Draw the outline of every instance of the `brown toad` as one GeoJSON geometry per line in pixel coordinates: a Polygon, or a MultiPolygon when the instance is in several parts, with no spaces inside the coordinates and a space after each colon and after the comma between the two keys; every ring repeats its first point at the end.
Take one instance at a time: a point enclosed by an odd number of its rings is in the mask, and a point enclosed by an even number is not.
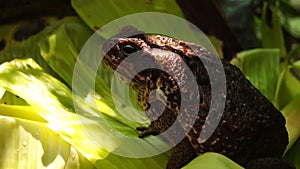
{"type": "MultiPolygon", "coordinates": [[[[226,94],[225,109],[221,112],[220,120],[217,127],[209,138],[203,142],[199,136],[201,132],[209,132],[209,127],[203,127],[210,108],[212,99],[210,78],[205,65],[215,66],[218,64],[212,59],[214,55],[204,48],[194,44],[159,35],[147,35],[130,26],[122,29],[120,33],[105,42],[103,49],[104,60],[108,66],[115,70],[117,69],[121,79],[135,90],[138,94],[138,101],[140,105],[152,121],[149,127],[142,127],[136,128],[141,132],[138,136],[142,138],[151,135],[156,135],[166,132],[175,122],[179,112],[184,115],[179,124],[174,131],[162,136],[163,140],[174,144],[175,147],[167,165],[167,169],[176,169],[182,167],[196,157],[206,152],[217,152],[225,155],[241,165],[245,166],[250,162],[263,158],[281,158],[288,143],[288,135],[285,125],[285,120],[281,113],[246,79],[238,68],[225,61],[221,62],[226,78],[226,94]],[[191,128],[180,142],[176,145],[176,140],[184,130],[190,126],[184,123],[193,122],[191,128]],[[191,77],[196,80],[198,94],[193,90],[189,90],[191,77]],[[188,104],[181,113],[182,96],[187,96],[190,100],[186,103],[188,104]],[[140,72],[140,68],[149,63],[151,67],[140,72]],[[132,60],[125,59],[132,54],[136,54],[136,58],[132,60]],[[196,111],[196,118],[190,119],[190,114],[196,111]],[[192,72],[193,77],[187,75],[187,68],[192,72]],[[165,69],[156,69],[157,65],[164,68],[165,69]],[[198,101],[198,107],[193,101],[198,101]],[[129,79],[130,75],[135,78],[129,79]],[[150,106],[154,104],[158,106],[150,106]],[[128,37],[129,34],[133,35],[128,37]]],[[[217,66],[216,71],[221,70],[217,66]]]]}

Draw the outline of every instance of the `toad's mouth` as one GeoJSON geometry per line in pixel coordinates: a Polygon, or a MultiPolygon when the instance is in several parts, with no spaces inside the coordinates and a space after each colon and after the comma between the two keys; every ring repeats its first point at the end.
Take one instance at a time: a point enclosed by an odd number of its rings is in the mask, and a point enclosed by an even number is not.
{"type": "Polygon", "coordinates": [[[138,72],[135,69],[136,64],[134,63],[129,63],[125,61],[121,61],[115,57],[113,56],[104,55],[104,60],[105,64],[113,70],[118,78],[119,79],[124,83],[128,85],[137,84],[142,85],[146,78],[138,72]]]}
{"type": "Polygon", "coordinates": [[[120,59],[119,59],[113,55],[110,55],[106,53],[103,54],[103,59],[106,65],[114,70],[116,70],[118,66],[121,62],[120,59]]]}

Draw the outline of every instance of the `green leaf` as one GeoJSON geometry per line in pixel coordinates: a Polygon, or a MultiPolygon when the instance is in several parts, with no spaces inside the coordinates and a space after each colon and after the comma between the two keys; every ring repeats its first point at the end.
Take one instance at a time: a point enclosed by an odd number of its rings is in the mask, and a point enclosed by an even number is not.
{"type": "Polygon", "coordinates": [[[107,39],[119,32],[122,27],[130,25],[135,27],[140,30],[150,34],[160,34],[183,40],[201,45],[213,51],[215,51],[205,35],[202,33],[195,31],[195,27],[193,27],[185,20],[181,11],[175,0],[146,1],[148,0],[140,1],[131,0],[127,1],[118,1],[110,0],[106,1],[100,0],[90,0],[86,1],[80,0],[73,0],[72,5],[78,14],[87,25],[95,30],[99,29],[98,34],[107,39]]]}
{"type": "Polygon", "coordinates": [[[220,154],[209,152],[211,153],[206,153],[199,156],[193,160],[182,169],[201,169],[199,168],[208,169],[242,169],[244,168],[240,166],[225,156],[224,156],[220,154]]]}
{"type": "Polygon", "coordinates": [[[6,92],[3,88],[4,92],[4,93],[0,100],[0,104],[16,105],[28,105],[23,99],[7,91],[6,92]]]}
{"type": "Polygon", "coordinates": [[[300,102],[300,93],[298,92],[299,93],[295,96],[293,98],[281,111],[285,117],[286,119],[286,125],[289,135],[289,144],[287,148],[288,149],[294,144],[299,137],[300,135],[300,125],[299,121],[300,117],[300,106],[299,108],[300,102]]]}
{"type": "Polygon", "coordinates": [[[289,53],[288,54],[288,59],[289,61],[293,61],[293,59],[297,59],[297,56],[299,59],[300,55],[300,44],[293,44],[291,49],[289,53]]]}
{"type": "Polygon", "coordinates": [[[300,18],[299,16],[297,17],[292,17],[288,19],[288,29],[294,36],[299,38],[300,36],[300,26],[299,28],[300,22],[300,18]]]}
{"type": "Polygon", "coordinates": [[[266,2],[263,7],[262,18],[261,28],[262,40],[262,44],[264,48],[276,48],[280,49],[280,56],[285,58],[287,55],[286,56],[286,51],[284,43],[283,33],[282,32],[280,20],[278,12],[278,5],[270,7],[271,9],[272,14],[271,15],[271,20],[272,21],[268,22],[267,11],[268,5],[266,2]]]}
{"type": "Polygon", "coordinates": [[[31,22],[29,21],[20,22],[16,24],[12,24],[4,25],[0,26],[0,39],[4,39],[6,43],[6,47],[2,50],[0,52],[0,63],[6,62],[16,58],[32,58],[49,73],[55,76],[56,75],[54,72],[43,58],[41,57],[39,48],[37,42],[41,39],[43,39],[45,35],[49,33],[53,28],[57,26],[58,25],[56,24],[61,22],[56,20],[58,19],[51,18],[47,18],[42,21],[42,23],[46,25],[50,24],[54,25],[50,28],[46,28],[37,34],[33,35],[22,41],[16,41],[14,38],[15,33],[20,29],[27,25],[27,26],[31,24],[31,22]]]}
{"type": "Polygon", "coordinates": [[[280,69],[279,58],[280,54],[278,49],[255,49],[251,50],[245,51],[238,53],[238,57],[231,61],[235,65],[241,70],[248,80],[266,96],[270,101],[274,101],[274,97],[278,78],[280,69]]]}
{"type": "Polygon", "coordinates": [[[296,69],[300,70],[300,60],[297,61],[293,63],[293,67],[298,68],[296,69]]]}
{"type": "Polygon", "coordinates": [[[127,15],[142,12],[161,12],[176,15],[182,17],[183,15],[179,7],[176,2],[177,1],[171,0],[166,0],[152,1],[142,0],[138,1],[132,0],[123,1],[105,0],[107,1],[101,0],[72,0],[72,5],[78,14],[92,29],[97,30],[104,25],[114,20],[127,15]]]}
{"type": "Polygon", "coordinates": [[[46,122],[41,116],[32,109],[33,108],[29,106],[11,105],[0,104],[0,114],[1,116],[5,116],[19,118],[28,120],[32,120],[38,122],[46,122]]]}
{"type": "Polygon", "coordinates": [[[285,29],[288,32],[294,37],[299,38],[300,36],[300,30],[299,26],[300,22],[299,11],[300,8],[299,7],[300,4],[298,0],[290,0],[286,1],[280,1],[281,17],[282,21],[282,25],[285,29]]]}
{"type": "MultiPolygon", "coordinates": [[[[9,117],[0,116],[0,126],[1,130],[6,132],[1,132],[1,136],[0,143],[1,154],[0,158],[1,168],[70,168],[93,168],[90,162],[80,155],[75,149],[62,139],[55,133],[48,128],[47,128],[45,123],[38,122],[9,117]]],[[[20,111],[22,114],[22,108],[13,111],[20,111]]],[[[25,111],[27,111],[25,107],[25,111]]]]}
{"type": "Polygon", "coordinates": [[[77,18],[70,18],[61,23],[62,24],[51,29],[53,30],[45,36],[39,42],[40,51],[42,56],[52,69],[71,87],[72,81],[72,76],[74,67],[79,51],[86,41],[92,34],[91,30],[85,26],[83,22],[77,18]]]}
{"type": "Polygon", "coordinates": [[[292,66],[288,66],[285,70],[282,71],[279,77],[277,86],[276,90],[275,99],[275,105],[276,105],[278,109],[280,109],[284,108],[287,104],[293,100],[293,99],[300,91],[299,92],[300,87],[300,83],[298,79],[292,74],[291,70],[296,68],[292,66]]]}
{"type": "MultiPolygon", "coordinates": [[[[50,24],[54,23],[58,21],[58,19],[54,17],[50,17],[46,18],[42,18],[35,20],[22,20],[18,22],[10,23],[5,24],[5,22],[0,25],[0,39],[4,40],[5,41],[5,45],[4,50],[8,48],[10,48],[16,45],[21,44],[26,41],[32,41],[28,39],[31,39],[39,36],[38,34],[49,24],[50,24]]],[[[36,49],[28,48],[27,51],[33,51],[36,49]]],[[[37,46],[32,43],[30,43],[34,46],[37,46]]]]}
{"type": "Polygon", "coordinates": [[[0,63],[6,62],[16,58],[32,58],[48,73],[55,77],[60,79],[61,81],[68,80],[64,71],[61,72],[56,70],[55,64],[59,64],[64,65],[63,69],[70,70],[68,66],[73,58],[69,57],[65,57],[61,53],[67,51],[71,52],[75,55],[79,52],[81,48],[87,39],[93,32],[77,17],[67,17],[60,20],[55,19],[50,17],[42,20],[46,27],[38,33],[34,35],[30,36],[26,39],[22,41],[15,41],[13,37],[17,30],[24,25],[30,25],[30,21],[22,22],[16,24],[6,25],[0,27],[0,39],[3,38],[6,42],[6,46],[4,50],[0,51],[0,63]],[[49,57],[42,57],[40,47],[40,43],[44,44],[44,52],[49,52],[49,47],[47,43],[49,35],[53,35],[63,28],[65,32],[68,36],[68,39],[63,39],[64,37],[60,36],[60,42],[57,50],[59,54],[56,59],[50,61],[46,59],[49,57]],[[65,40],[72,43],[64,44],[65,40]],[[58,72],[63,74],[57,74],[57,72],[58,72]],[[64,50],[61,49],[65,46],[64,50]],[[71,44],[71,47],[67,46],[71,44]],[[62,75],[62,78],[58,77],[62,75]]]}

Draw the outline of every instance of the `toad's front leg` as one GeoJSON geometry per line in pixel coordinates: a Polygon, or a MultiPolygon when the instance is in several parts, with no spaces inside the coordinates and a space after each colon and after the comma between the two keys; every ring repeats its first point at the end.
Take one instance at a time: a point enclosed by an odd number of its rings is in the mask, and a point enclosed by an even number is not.
{"type": "MultiPolygon", "coordinates": [[[[158,135],[161,133],[163,133],[171,127],[176,120],[176,116],[174,114],[170,109],[166,108],[163,112],[158,118],[156,115],[156,114],[158,114],[153,111],[147,111],[147,115],[150,119],[154,119],[148,127],[142,126],[137,127],[137,130],[142,132],[139,135],[140,138],[143,138],[152,135],[158,135]]],[[[182,130],[176,129],[178,131],[169,132],[172,134],[170,135],[166,135],[162,136],[165,141],[173,142],[174,138],[179,137],[175,134],[180,131],[182,130]]]]}
{"type": "Polygon", "coordinates": [[[160,130],[157,128],[155,126],[153,122],[151,122],[150,126],[146,127],[145,126],[141,126],[137,127],[137,130],[142,132],[139,134],[139,138],[144,138],[151,135],[156,135],[160,134],[160,130]]]}
{"type": "MultiPolygon", "coordinates": [[[[168,162],[166,169],[179,169],[181,168],[188,163],[197,156],[197,155],[194,150],[194,149],[187,138],[186,137],[174,147],[173,150],[172,154],[168,162]]],[[[142,131],[139,135],[140,138],[142,138],[146,137],[150,135],[156,135],[160,134],[160,132],[155,126],[153,121],[149,127],[144,127],[142,126],[137,128],[137,130],[142,131]]]]}

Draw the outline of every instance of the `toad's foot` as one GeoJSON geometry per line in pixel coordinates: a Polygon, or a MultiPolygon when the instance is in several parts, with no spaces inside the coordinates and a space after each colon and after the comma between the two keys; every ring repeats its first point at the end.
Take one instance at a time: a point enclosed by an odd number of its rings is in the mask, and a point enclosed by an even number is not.
{"type": "Polygon", "coordinates": [[[142,132],[139,134],[139,138],[144,138],[150,135],[158,135],[160,132],[158,129],[151,125],[149,127],[141,126],[137,127],[137,130],[142,132]]]}

